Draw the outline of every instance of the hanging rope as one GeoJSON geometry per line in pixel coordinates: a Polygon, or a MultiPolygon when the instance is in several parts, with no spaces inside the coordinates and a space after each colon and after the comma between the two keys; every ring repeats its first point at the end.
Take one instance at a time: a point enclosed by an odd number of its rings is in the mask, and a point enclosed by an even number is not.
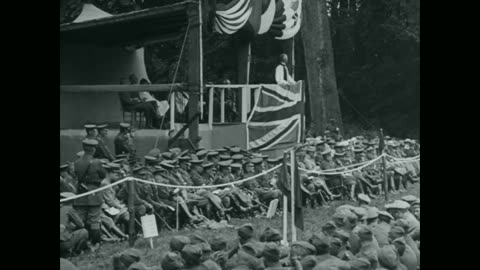
{"type": "MultiPolygon", "coordinates": [[[[189,31],[190,23],[188,23],[187,26],[186,31],[182,45],[178,61],[177,60],[175,71],[173,76],[172,83],[170,87],[167,101],[169,105],[172,94],[173,89],[173,85],[175,82],[178,71],[181,61],[182,57],[189,31]]],[[[160,126],[160,131],[162,128],[165,120],[166,112],[162,118],[162,120],[160,126]]],[[[157,148],[158,143],[160,136],[158,136],[155,141],[154,148],[157,148]]],[[[170,113],[175,113],[175,110],[172,108],[170,108],[170,113]]],[[[172,122],[171,125],[173,124],[172,122]]]]}

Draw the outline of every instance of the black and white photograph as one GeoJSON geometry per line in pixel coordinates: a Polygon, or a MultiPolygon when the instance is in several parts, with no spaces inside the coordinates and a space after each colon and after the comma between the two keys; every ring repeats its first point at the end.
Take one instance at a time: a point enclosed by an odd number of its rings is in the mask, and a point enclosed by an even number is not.
{"type": "Polygon", "coordinates": [[[420,0],[60,0],[60,270],[281,270],[420,270],[420,0]]]}

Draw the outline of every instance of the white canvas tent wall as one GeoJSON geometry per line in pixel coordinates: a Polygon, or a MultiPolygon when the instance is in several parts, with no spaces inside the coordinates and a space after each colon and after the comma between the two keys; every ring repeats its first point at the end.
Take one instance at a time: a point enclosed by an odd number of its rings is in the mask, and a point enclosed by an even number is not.
{"type": "MultiPolygon", "coordinates": [[[[144,78],[149,79],[146,70],[144,59],[144,49],[128,50],[122,47],[108,47],[99,44],[83,43],[61,42],[60,51],[60,85],[85,85],[120,84],[121,77],[127,77],[131,74],[135,74],[139,79],[144,78]]],[[[113,92],[105,93],[69,93],[61,92],[60,97],[60,129],[67,129],[81,128],[85,122],[119,122],[123,120],[118,94],[113,92]]],[[[114,16],[99,9],[91,4],[84,4],[82,11],[73,24],[90,21],[112,16],[114,16]]]]}

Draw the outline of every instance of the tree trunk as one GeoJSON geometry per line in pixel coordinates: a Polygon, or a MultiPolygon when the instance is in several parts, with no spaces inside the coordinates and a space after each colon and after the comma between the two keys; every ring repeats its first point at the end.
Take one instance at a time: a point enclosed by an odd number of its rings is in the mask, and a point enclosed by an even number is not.
{"type": "Polygon", "coordinates": [[[317,136],[324,133],[328,119],[332,118],[336,120],[340,129],[343,133],[343,127],[335,74],[333,52],[328,18],[327,13],[326,0],[304,0],[302,14],[302,36],[307,73],[307,83],[310,95],[311,121],[310,127],[317,136]]]}

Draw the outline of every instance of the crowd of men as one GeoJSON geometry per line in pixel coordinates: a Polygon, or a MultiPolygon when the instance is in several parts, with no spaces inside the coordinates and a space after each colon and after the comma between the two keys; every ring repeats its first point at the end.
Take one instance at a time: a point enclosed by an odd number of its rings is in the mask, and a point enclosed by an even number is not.
{"type": "MultiPolygon", "coordinates": [[[[263,232],[255,233],[253,225],[248,223],[237,228],[238,239],[230,244],[220,236],[215,236],[208,240],[195,233],[188,236],[178,235],[171,238],[168,251],[162,257],[160,265],[163,270],[197,269],[214,270],[220,269],[233,270],[277,270],[284,269],[307,270],[339,270],[343,269],[360,270],[420,270],[420,199],[412,195],[408,195],[385,205],[383,211],[371,205],[371,198],[361,193],[358,197],[358,205],[342,205],[337,207],[332,219],[306,237],[307,241],[296,241],[288,244],[283,241],[280,231],[268,226],[263,232]]],[[[142,261],[140,250],[128,249],[113,256],[113,270],[133,270],[150,269],[142,261]]]]}
{"type": "MultiPolygon", "coordinates": [[[[280,176],[280,168],[267,173],[263,172],[282,163],[284,157],[272,158],[264,154],[250,152],[235,146],[212,150],[200,149],[193,150],[173,148],[163,152],[154,148],[142,159],[138,158],[133,139],[134,135],[128,123],[121,123],[119,132],[114,139],[114,152],[107,147],[108,125],[85,125],[87,136],[82,142],[83,149],[73,161],[60,166],[60,198],[67,198],[113,184],[129,175],[152,183],[180,186],[205,186],[205,188],[173,188],[137,182],[132,195],[126,182],[86,196],[61,203],[60,214],[60,248],[62,257],[73,256],[88,248],[95,251],[102,242],[121,241],[127,239],[130,232],[128,224],[130,219],[136,219],[135,233],[141,233],[140,217],[146,214],[155,214],[160,229],[174,227],[177,219],[181,227],[194,228],[205,226],[211,220],[228,222],[231,217],[244,218],[262,215],[272,200],[281,198],[282,194],[276,185],[280,176]],[[240,184],[213,188],[208,186],[229,183],[257,175],[253,179],[240,184]],[[133,198],[133,210],[127,207],[130,194],[133,198]]],[[[381,184],[383,180],[380,162],[351,173],[345,166],[375,159],[379,154],[379,138],[364,138],[360,136],[347,140],[328,136],[306,139],[305,145],[296,152],[299,167],[303,169],[301,179],[306,200],[311,206],[324,205],[330,200],[338,198],[356,200],[360,197],[374,198],[382,193],[381,184]],[[319,175],[317,172],[337,170],[339,174],[319,175]]],[[[393,193],[404,190],[409,182],[419,181],[419,162],[393,165],[388,166],[389,189],[393,193]]],[[[398,140],[387,137],[385,152],[396,158],[413,157],[419,155],[419,143],[412,140],[398,140]]]]}

